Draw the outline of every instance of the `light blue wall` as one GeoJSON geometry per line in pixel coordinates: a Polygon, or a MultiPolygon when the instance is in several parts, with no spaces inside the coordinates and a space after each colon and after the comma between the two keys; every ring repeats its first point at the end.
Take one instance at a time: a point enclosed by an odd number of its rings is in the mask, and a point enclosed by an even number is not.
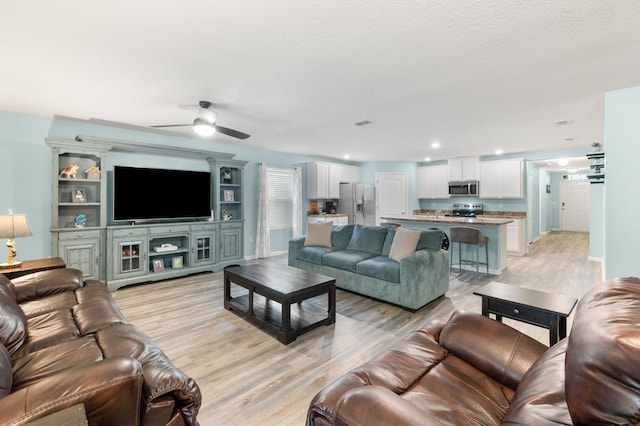
{"type": "Polygon", "coordinates": [[[604,202],[604,192],[605,186],[602,184],[590,184],[590,224],[589,247],[589,257],[592,259],[604,259],[604,246],[605,242],[604,235],[604,219],[605,215],[604,202]]]}
{"type": "MultiPolygon", "coordinates": [[[[546,190],[547,185],[552,185],[551,179],[551,175],[548,171],[540,170],[539,182],[540,188],[540,233],[545,234],[551,231],[552,227],[552,199],[553,193],[547,193],[546,190]]],[[[552,187],[551,191],[553,191],[552,187]]]]}
{"type": "Polygon", "coordinates": [[[640,87],[605,93],[604,149],[605,153],[604,218],[605,261],[604,268],[606,278],[633,276],[640,276],[640,244],[636,241],[640,234],[640,221],[637,216],[640,209],[640,175],[637,171],[640,157],[640,87]]]}

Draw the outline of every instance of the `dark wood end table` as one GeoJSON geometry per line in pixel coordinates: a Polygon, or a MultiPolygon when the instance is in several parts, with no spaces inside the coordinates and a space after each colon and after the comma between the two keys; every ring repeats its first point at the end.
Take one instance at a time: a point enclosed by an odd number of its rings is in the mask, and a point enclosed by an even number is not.
{"type": "Polygon", "coordinates": [[[66,266],[64,262],[61,258],[58,257],[54,258],[47,258],[23,261],[19,267],[13,268],[0,269],[0,273],[4,274],[9,279],[13,279],[25,275],[46,270],[64,268],[66,266]]]}
{"type": "Polygon", "coordinates": [[[549,330],[550,347],[567,336],[566,325],[567,319],[577,302],[576,298],[509,285],[496,282],[492,282],[472,293],[482,297],[482,315],[487,316],[494,314],[497,321],[502,321],[502,316],[515,320],[550,329],[549,330]]]}
{"type": "Polygon", "coordinates": [[[321,326],[335,323],[336,312],[335,308],[336,294],[335,278],[284,265],[264,263],[229,267],[224,270],[224,308],[236,313],[255,325],[262,326],[275,333],[280,341],[285,345],[295,340],[300,335],[321,326]],[[327,311],[308,304],[301,304],[304,300],[327,293],[328,299],[327,311]],[[246,289],[248,293],[235,297],[231,297],[231,282],[246,289]]]}

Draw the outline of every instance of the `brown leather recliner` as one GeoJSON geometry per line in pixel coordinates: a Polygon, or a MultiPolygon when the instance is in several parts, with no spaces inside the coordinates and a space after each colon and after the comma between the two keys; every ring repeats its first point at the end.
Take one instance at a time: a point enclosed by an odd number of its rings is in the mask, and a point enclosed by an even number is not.
{"type": "Polygon", "coordinates": [[[412,333],[400,342],[363,365],[345,374],[317,394],[310,404],[307,417],[307,425],[457,425],[620,424],[637,424],[640,419],[640,278],[625,278],[612,280],[588,292],[579,302],[570,336],[549,348],[506,325],[475,313],[455,312],[447,323],[434,322],[412,333]]]}
{"type": "Polygon", "coordinates": [[[27,275],[10,281],[0,273],[0,424],[22,425],[78,404],[82,404],[90,425],[198,425],[196,418],[201,402],[201,393],[195,381],[176,368],[152,340],[123,317],[104,283],[93,280],[83,281],[81,272],[74,269],[58,269],[27,275]]]}

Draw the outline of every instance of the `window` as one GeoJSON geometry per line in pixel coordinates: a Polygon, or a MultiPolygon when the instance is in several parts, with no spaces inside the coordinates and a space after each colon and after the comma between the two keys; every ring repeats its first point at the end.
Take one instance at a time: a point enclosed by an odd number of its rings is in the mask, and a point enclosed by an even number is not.
{"type": "Polygon", "coordinates": [[[270,168],[267,171],[267,183],[268,191],[267,195],[268,215],[268,226],[270,230],[275,229],[292,228],[293,190],[293,170],[274,169],[270,168]]]}

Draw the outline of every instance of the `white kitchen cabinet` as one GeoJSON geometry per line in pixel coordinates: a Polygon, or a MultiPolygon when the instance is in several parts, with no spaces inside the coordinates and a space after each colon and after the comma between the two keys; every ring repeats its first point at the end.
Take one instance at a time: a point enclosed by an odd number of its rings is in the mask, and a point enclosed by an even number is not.
{"type": "Polygon", "coordinates": [[[327,163],[311,162],[307,164],[307,198],[312,199],[325,199],[329,198],[329,164],[327,163]]]}
{"type": "Polygon", "coordinates": [[[350,166],[339,164],[329,164],[329,192],[328,198],[333,199],[338,199],[340,196],[340,183],[347,182],[351,182],[350,170],[350,166]]]}
{"type": "Polygon", "coordinates": [[[492,198],[496,199],[509,198],[524,198],[524,162],[520,159],[510,160],[486,161],[480,162],[480,198],[492,198]]]}
{"type": "Polygon", "coordinates": [[[334,163],[316,162],[309,162],[307,165],[307,198],[312,199],[339,199],[339,193],[340,183],[361,182],[362,171],[361,167],[334,163]]]}
{"type": "Polygon", "coordinates": [[[449,198],[448,191],[448,169],[447,165],[442,165],[438,166],[418,167],[418,198],[423,199],[445,199],[449,198]]]}
{"type": "Polygon", "coordinates": [[[526,224],[526,219],[522,218],[523,219],[516,219],[511,223],[507,223],[507,250],[508,254],[521,256],[526,254],[526,238],[525,234],[526,224]]]}
{"type": "Polygon", "coordinates": [[[362,168],[358,166],[349,166],[349,168],[350,182],[357,183],[361,183],[362,181],[362,168]]]}
{"type": "Polygon", "coordinates": [[[479,180],[479,157],[467,157],[465,158],[448,159],[448,181],[462,181],[479,180]]]}

